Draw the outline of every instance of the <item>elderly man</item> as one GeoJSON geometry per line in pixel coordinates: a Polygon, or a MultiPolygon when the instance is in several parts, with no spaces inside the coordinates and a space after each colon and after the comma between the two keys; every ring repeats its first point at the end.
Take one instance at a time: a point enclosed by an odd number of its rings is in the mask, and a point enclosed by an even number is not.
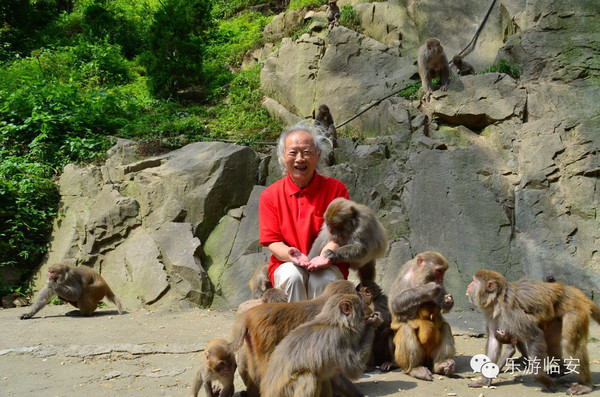
{"type": "Polygon", "coordinates": [[[317,171],[319,161],[331,144],[321,131],[310,125],[299,124],[288,129],[280,137],[278,143],[278,159],[285,176],[265,189],[260,198],[259,215],[260,243],[267,246],[272,254],[269,265],[269,277],[275,287],[283,289],[288,295],[289,302],[310,299],[320,295],[327,284],[337,279],[347,278],[349,266],[344,263],[324,263],[317,266],[310,266],[307,256],[323,222],[323,217],[329,203],[337,197],[348,198],[347,187],[338,180],[320,175],[317,171]]]}

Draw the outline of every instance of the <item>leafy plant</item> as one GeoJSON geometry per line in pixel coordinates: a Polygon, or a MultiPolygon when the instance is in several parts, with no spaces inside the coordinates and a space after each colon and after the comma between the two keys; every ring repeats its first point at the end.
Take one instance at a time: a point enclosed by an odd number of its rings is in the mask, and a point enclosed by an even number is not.
{"type": "Polygon", "coordinates": [[[509,62],[505,59],[501,59],[499,62],[482,71],[476,74],[493,73],[504,73],[510,76],[515,79],[519,79],[521,72],[521,67],[515,63],[509,62]]]}
{"type": "Polygon", "coordinates": [[[319,7],[327,3],[327,0],[291,0],[288,8],[291,10],[301,10],[305,8],[312,9],[318,8],[319,7]]]}
{"type": "Polygon", "coordinates": [[[154,20],[150,28],[149,35],[148,51],[144,53],[140,60],[146,67],[147,71],[149,90],[158,97],[167,98],[176,95],[179,91],[201,84],[200,76],[207,29],[210,23],[210,16],[211,2],[207,0],[165,0],[154,15],[154,20]]]}
{"type": "Polygon", "coordinates": [[[362,28],[360,24],[360,20],[357,14],[354,10],[352,6],[348,4],[346,4],[341,7],[340,12],[340,16],[339,21],[340,25],[341,25],[358,32],[362,32],[362,28]]]}

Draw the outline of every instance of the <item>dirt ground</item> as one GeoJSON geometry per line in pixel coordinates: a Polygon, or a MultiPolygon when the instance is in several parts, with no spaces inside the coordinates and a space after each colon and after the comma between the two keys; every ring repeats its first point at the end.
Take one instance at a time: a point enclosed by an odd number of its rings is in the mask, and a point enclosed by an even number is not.
{"type": "MultiPolygon", "coordinates": [[[[99,310],[93,317],[85,318],[64,315],[71,310],[69,306],[48,306],[30,320],[19,320],[18,316],[29,309],[23,308],[0,310],[0,396],[185,396],[190,394],[190,383],[198,364],[199,354],[210,339],[217,337],[229,338],[235,312],[192,309],[177,311],[155,311],[141,310],[119,315],[110,306],[99,310]]],[[[358,387],[370,397],[387,396],[494,396],[546,394],[530,375],[501,373],[491,389],[469,389],[467,384],[475,375],[470,366],[472,356],[483,352],[485,340],[482,336],[481,316],[477,313],[456,311],[446,315],[455,335],[457,374],[451,378],[436,376],[433,382],[415,380],[398,370],[388,373],[370,372],[357,380],[358,387]]],[[[597,388],[592,395],[600,395],[600,342],[593,341],[588,344],[593,378],[597,388]]],[[[600,326],[594,324],[590,329],[590,337],[600,339],[600,326]]],[[[244,388],[241,379],[236,375],[236,397],[244,388]]],[[[563,394],[567,386],[560,386],[557,393],[563,394]]],[[[574,379],[565,377],[566,382],[574,379]]]]}

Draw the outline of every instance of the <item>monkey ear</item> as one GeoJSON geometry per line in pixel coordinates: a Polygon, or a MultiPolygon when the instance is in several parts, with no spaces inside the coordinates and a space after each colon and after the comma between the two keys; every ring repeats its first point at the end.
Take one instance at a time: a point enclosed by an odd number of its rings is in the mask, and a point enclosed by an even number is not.
{"type": "Polygon", "coordinates": [[[422,267],[425,263],[425,261],[421,256],[417,256],[417,265],[422,267]]]}
{"type": "Polygon", "coordinates": [[[341,305],[340,303],[340,308],[343,314],[344,313],[346,315],[350,315],[352,311],[352,307],[349,301],[342,301],[341,305]]]}
{"type": "Polygon", "coordinates": [[[492,280],[488,280],[486,284],[486,291],[488,292],[492,292],[496,291],[497,287],[497,285],[496,281],[492,280]]]}
{"type": "Polygon", "coordinates": [[[207,350],[207,352],[205,352],[206,360],[209,361],[210,359],[210,354],[207,350]]]}
{"type": "Polygon", "coordinates": [[[364,287],[364,292],[366,295],[371,296],[372,294],[372,290],[368,287],[364,287]]]}

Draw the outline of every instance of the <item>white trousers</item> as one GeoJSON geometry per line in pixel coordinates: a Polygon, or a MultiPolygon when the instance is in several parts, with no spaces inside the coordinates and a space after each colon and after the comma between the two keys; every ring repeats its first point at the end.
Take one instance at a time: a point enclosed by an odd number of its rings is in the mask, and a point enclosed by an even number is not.
{"type": "Polygon", "coordinates": [[[331,282],[339,279],[343,279],[343,275],[337,266],[332,265],[326,268],[309,272],[304,268],[298,266],[291,262],[285,262],[278,267],[274,273],[274,286],[283,290],[288,294],[288,301],[293,302],[310,299],[321,295],[326,285],[331,282]]]}

